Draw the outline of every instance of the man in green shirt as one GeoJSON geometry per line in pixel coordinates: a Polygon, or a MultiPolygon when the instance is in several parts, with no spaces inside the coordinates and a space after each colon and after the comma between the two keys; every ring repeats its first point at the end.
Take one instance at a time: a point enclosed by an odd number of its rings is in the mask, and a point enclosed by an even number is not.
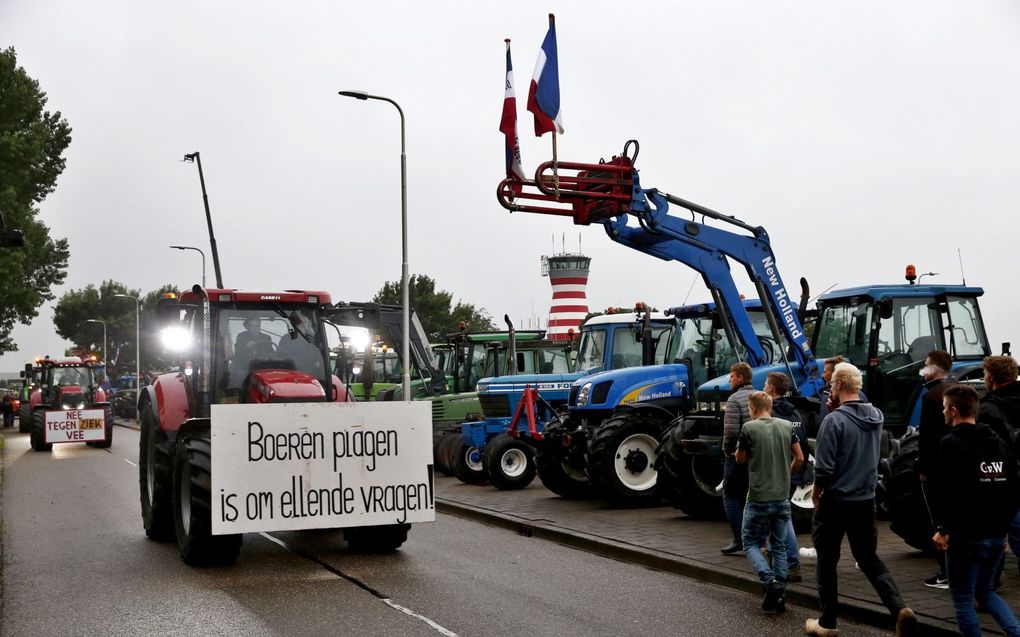
{"type": "Polygon", "coordinates": [[[736,463],[748,465],[749,487],[743,518],[742,535],[743,549],[765,587],[763,610],[767,615],[785,612],[785,593],[787,574],[786,534],[790,518],[789,489],[791,473],[797,471],[804,460],[799,441],[789,421],[771,417],[772,399],[767,393],[756,391],[749,396],[748,401],[751,420],[744,424],[737,442],[736,463]],[[765,558],[760,549],[767,539],[773,564],[765,558]]]}

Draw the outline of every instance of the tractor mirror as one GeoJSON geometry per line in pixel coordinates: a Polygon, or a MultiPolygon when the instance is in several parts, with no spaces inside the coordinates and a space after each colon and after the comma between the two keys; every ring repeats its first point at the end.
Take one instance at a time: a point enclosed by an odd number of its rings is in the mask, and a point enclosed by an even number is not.
{"type": "Polygon", "coordinates": [[[876,303],[880,318],[885,319],[893,318],[893,299],[889,297],[881,297],[876,303]]]}
{"type": "Polygon", "coordinates": [[[518,352],[516,355],[516,369],[515,371],[519,373],[525,371],[526,365],[525,354],[522,352],[518,352]]]}
{"type": "Polygon", "coordinates": [[[29,380],[32,376],[33,368],[32,364],[28,363],[30,364],[25,364],[24,369],[21,373],[20,376],[29,380]]]}

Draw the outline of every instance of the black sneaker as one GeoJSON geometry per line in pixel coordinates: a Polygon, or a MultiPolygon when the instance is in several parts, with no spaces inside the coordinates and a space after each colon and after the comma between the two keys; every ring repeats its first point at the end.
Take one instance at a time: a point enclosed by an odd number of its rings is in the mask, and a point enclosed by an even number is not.
{"type": "Polygon", "coordinates": [[[938,573],[924,580],[925,587],[947,590],[949,589],[948,579],[944,573],[940,570],[938,573]]]}
{"type": "Polygon", "coordinates": [[[726,555],[730,555],[743,552],[742,544],[734,541],[729,544],[721,549],[721,553],[726,555]]]}
{"type": "Polygon", "coordinates": [[[785,598],[783,586],[778,582],[774,580],[766,586],[762,608],[766,615],[778,614],[785,611],[785,598]]]}

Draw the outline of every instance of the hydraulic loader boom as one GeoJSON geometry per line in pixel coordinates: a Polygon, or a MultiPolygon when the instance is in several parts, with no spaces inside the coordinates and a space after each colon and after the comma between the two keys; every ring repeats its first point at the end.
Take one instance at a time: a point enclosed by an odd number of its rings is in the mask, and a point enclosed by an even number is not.
{"type": "MultiPolygon", "coordinates": [[[[699,272],[724,316],[730,332],[747,349],[749,364],[759,366],[765,362],[765,355],[732,279],[726,257],[741,263],[745,268],[765,308],[773,335],[785,361],[787,354],[782,344],[785,339],[794,346],[790,349],[804,376],[798,387],[803,394],[817,396],[823,384],[794,302],[789,296],[778,270],[767,232],[760,226],[752,226],[736,218],[657,190],[642,188],[634,163],[638,150],[637,142],[632,140],[625,145],[623,154],[601,164],[546,162],[539,166],[534,181],[503,180],[497,191],[497,199],[508,210],[571,216],[577,225],[601,223],[613,241],[665,260],[676,260],[699,272]],[[669,215],[670,203],[689,210],[693,218],[686,220],[669,215]],[[743,234],[703,223],[706,217],[734,226],[750,234],[743,234]],[[553,205],[537,206],[516,200],[549,202],[553,205]],[[637,218],[638,226],[628,226],[628,217],[637,218]],[[627,155],[633,143],[634,157],[627,155]],[[701,215],[702,223],[695,220],[695,215],[701,215]]],[[[787,360],[790,377],[797,378],[787,360]]]]}

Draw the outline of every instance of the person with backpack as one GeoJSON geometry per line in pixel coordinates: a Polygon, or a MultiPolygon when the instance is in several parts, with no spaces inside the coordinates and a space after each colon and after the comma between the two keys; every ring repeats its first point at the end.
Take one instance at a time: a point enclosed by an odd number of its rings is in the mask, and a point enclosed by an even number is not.
{"type": "Polygon", "coordinates": [[[943,468],[937,477],[942,497],[933,516],[937,526],[932,539],[937,549],[946,551],[946,569],[958,628],[964,637],[980,636],[983,631],[973,602],[980,604],[1010,637],[1020,637],[1020,624],[1010,608],[995,592],[996,573],[1003,554],[1003,540],[1017,511],[1017,487],[1016,460],[1011,450],[989,425],[975,421],[978,414],[978,395],[971,387],[955,385],[946,389],[943,398],[945,419],[951,430],[941,441],[939,461],[943,468]]]}
{"type": "MultiPolygon", "coordinates": [[[[1010,356],[987,356],[983,363],[984,381],[988,391],[981,399],[978,414],[977,421],[991,427],[1007,444],[1015,457],[1020,457],[1020,385],[1017,381],[1019,368],[1017,362],[1010,356]]],[[[1014,555],[1020,556],[1020,511],[1011,523],[1008,535],[1009,546],[1014,555]]]]}

